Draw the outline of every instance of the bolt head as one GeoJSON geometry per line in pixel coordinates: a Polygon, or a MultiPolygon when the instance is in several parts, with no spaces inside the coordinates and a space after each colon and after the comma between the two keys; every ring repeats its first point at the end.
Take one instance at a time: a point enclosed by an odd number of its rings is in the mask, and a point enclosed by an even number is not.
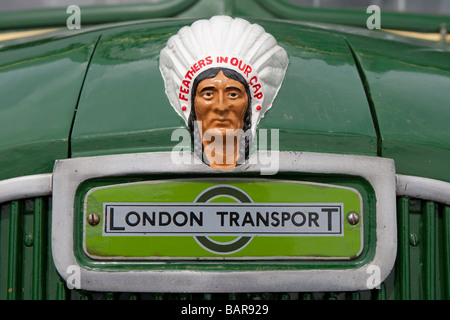
{"type": "Polygon", "coordinates": [[[24,241],[25,246],[30,247],[33,245],[33,235],[31,233],[27,233],[25,236],[24,241]]]}
{"type": "Polygon", "coordinates": [[[92,213],[88,215],[87,219],[88,223],[92,226],[96,226],[100,221],[100,219],[99,215],[95,213],[92,213]]]}
{"type": "Polygon", "coordinates": [[[359,215],[355,212],[350,212],[347,217],[347,221],[352,225],[355,225],[359,223],[359,215]]]}
{"type": "Polygon", "coordinates": [[[417,247],[419,244],[419,238],[418,234],[414,233],[411,233],[410,236],[410,245],[414,247],[417,247]]]}

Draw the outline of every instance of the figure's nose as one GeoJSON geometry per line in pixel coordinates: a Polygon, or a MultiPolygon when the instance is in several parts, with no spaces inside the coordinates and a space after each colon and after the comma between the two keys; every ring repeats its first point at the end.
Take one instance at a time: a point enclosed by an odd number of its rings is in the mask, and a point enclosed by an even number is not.
{"type": "Polygon", "coordinates": [[[223,93],[221,92],[218,96],[218,97],[216,105],[216,112],[223,116],[227,114],[229,112],[229,108],[228,101],[226,98],[225,93],[223,93]]]}

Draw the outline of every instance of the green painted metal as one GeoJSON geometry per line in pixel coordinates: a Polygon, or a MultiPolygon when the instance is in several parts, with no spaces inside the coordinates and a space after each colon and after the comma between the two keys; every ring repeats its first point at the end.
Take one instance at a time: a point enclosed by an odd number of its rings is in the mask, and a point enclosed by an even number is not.
{"type": "Polygon", "coordinates": [[[375,299],[378,300],[387,300],[387,298],[386,285],[383,283],[381,283],[379,289],[374,289],[378,291],[376,291],[375,299]]]}
{"type": "MultiPolygon", "coordinates": [[[[269,18],[279,18],[287,20],[327,23],[365,27],[368,15],[364,9],[332,9],[310,7],[295,5],[283,0],[224,0],[220,1],[200,0],[166,0],[153,3],[141,3],[119,4],[104,6],[80,6],[83,13],[82,23],[86,25],[135,20],[173,17],[190,18],[201,18],[219,14],[248,17],[269,18]]],[[[65,27],[67,18],[71,15],[66,12],[68,6],[34,10],[23,10],[12,13],[8,12],[0,12],[0,30],[4,30],[16,28],[43,27],[65,27]]],[[[450,17],[446,16],[418,14],[389,12],[383,12],[383,28],[435,32],[439,32],[442,23],[447,24],[447,31],[450,31],[450,17]]]]}
{"type": "Polygon", "coordinates": [[[11,44],[0,49],[0,116],[0,179],[4,179],[23,175],[47,172],[51,172],[56,158],[67,158],[69,149],[68,140],[72,123],[72,119],[90,55],[97,40],[97,35],[87,34],[76,38],[50,39],[23,44],[11,44]]]}
{"type": "Polygon", "coordinates": [[[424,220],[424,256],[424,266],[425,288],[425,299],[430,300],[436,299],[436,231],[436,208],[434,203],[430,201],[426,201],[423,207],[424,220]]]}
{"type": "Polygon", "coordinates": [[[444,243],[444,260],[443,264],[444,272],[444,276],[443,278],[445,290],[445,299],[448,300],[450,299],[450,230],[450,206],[445,206],[443,213],[443,227],[444,233],[443,237],[444,243]]]}
{"type": "MultiPolygon", "coordinates": [[[[259,4],[276,17],[290,20],[328,23],[361,27],[366,27],[367,18],[371,15],[366,13],[366,9],[349,9],[327,8],[319,8],[296,5],[283,0],[256,0],[259,4]]],[[[410,30],[433,32],[439,32],[442,23],[446,24],[447,30],[450,30],[450,17],[446,16],[392,12],[384,11],[381,5],[382,17],[382,24],[383,28],[393,29],[410,30]]]]}
{"type": "MultiPolygon", "coordinates": [[[[154,3],[126,4],[104,6],[79,6],[82,13],[82,18],[81,23],[85,25],[93,24],[156,18],[169,17],[173,16],[185,10],[195,4],[198,0],[167,0],[154,3]]],[[[15,11],[12,15],[9,11],[4,12],[0,12],[0,30],[36,27],[65,27],[67,20],[72,13],[67,13],[68,5],[63,7],[57,7],[44,9],[26,10],[15,11]]]]}
{"type": "MultiPolygon", "coordinates": [[[[449,158],[449,132],[446,128],[449,72],[448,46],[424,41],[411,40],[374,30],[303,24],[268,20],[250,19],[261,24],[276,37],[289,54],[291,61],[286,78],[273,107],[259,124],[261,128],[280,128],[280,149],[377,155],[395,159],[399,173],[423,176],[450,181],[450,174],[445,171],[449,158]]],[[[0,51],[2,66],[0,77],[3,87],[14,87],[0,92],[3,103],[0,107],[0,135],[9,138],[0,140],[0,179],[33,173],[51,172],[54,160],[66,157],[131,152],[171,150],[176,142],[170,140],[173,129],[185,126],[170,107],[165,96],[158,68],[158,54],[170,35],[193,19],[175,22],[164,21],[92,28],[84,27],[80,32],[60,31],[54,34],[39,37],[40,41],[19,40],[6,42],[0,51]],[[82,92],[72,138],[70,136],[72,120],[86,69],[96,40],[101,38],[82,92]],[[40,95],[35,95],[36,82],[41,88],[40,95]],[[33,108],[34,103],[44,107],[33,108]],[[25,122],[20,126],[14,125],[19,122],[25,122]],[[72,48],[76,43],[78,50],[72,48]]],[[[190,8],[176,14],[180,16],[222,14],[251,15],[241,1],[226,1],[208,7],[205,1],[195,1],[190,8]]],[[[250,7],[263,17],[270,18],[272,14],[267,10],[275,1],[250,1],[250,7]]],[[[170,1],[160,7],[169,16],[175,13],[175,1],[170,1]]],[[[301,8],[292,12],[306,12],[301,8]]]]}
{"type": "Polygon", "coordinates": [[[361,66],[374,108],[374,116],[380,132],[380,156],[395,159],[397,173],[428,177],[440,180],[450,181],[450,174],[447,169],[450,161],[450,133],[447,120],[450,116],[450,110],[447,106],[450,99],[450,93],[447,89],[450,85],[450,48],[446,45],[425,41],[412,40],[394,36],[378,31],[356,34],[350,31],[345,36],[355,52],[355,57],[361,66]],[[369,42],[367,36],[371,37],[369,42]]]}
{"type": "Polygon", "coordinates": [[[50,229],[51,219],[51,198],[38,198],[34,199],[18,200],[0,204],[1,217],[0,222],[0,243],[2,250],[0,250],[0,300],[63,300],[70,297],[67,293],[68,289],[61,279],[54,266],[50,247],[51,239],[50,229]]]}
{"type": "Polygon", "coordinates": [[[398,199],[397,207],[398,215],[398,250],[397,271],[399,274],[399,295],[400,299],[405,300],[410,300],[410,284],[411,280],[410,265],[410,235],[409,198],[402,197],[398,199]]]}
{"type": "MultiPolygon", "coordinates": [[[[159,71],[159,52],[166,44],[169,37],[185,25],[191,24],[193,20],[186,21],[141,23],[104,31],[92,59],[88,74],[81,94],[71,140],[72,157],[92,155],[150,151],[171,151],[179,139],[171,141],[172,133],[175,128],[185,128],[183,120],[176,114],[166,97],[162,78],[159,71]]],[[[280,150],[293,150],[377,155],[377,139],[366,95],[351,53],[345,40],[329,33],[286,23],[275,24],[267,21],[254,20],[275,36],[288,53],[290,62],[284,82],[272,107],[260,122],[259,129],[270,129],[275,128],[280,130],[280,150]]]]}
{"type": "Polygon", "coordinates": [[[8,261],[7,280],[7,287],[6,287],[8,300],[16,300],[21,298],[21,291],[20,287],[21,281],[21,269],[22,263],[21,259],[22,249],[21,245],[22,231],[22,220],[21,203],[18,201],[13,201],[10,206],[9,231],[8,261]]]}
{"type": "Polygon", "coordinates": [[[141,24],[129,26],[124,29],[114,29],[104,32],[94,54],[80,99],[71,140],[72,156],[92,154],[120,153],[133,151],[154,151],[171,150],[170,140],[173,129],[181,126],[182,122],[173,109],[167,107],[168,103],[163,87],[163,80],[159,73],[158,59],[160,50],[164,45],[171,33],[176,32],[177,26],[169,28],[167,22],[156,22],[149,28],[145,28],[141,24]],[[161,90],[153,90],[149,88],[158,88],[161,90]]]}
{"type": "Polygon", "coordinates": [[[33,262],[32,285],[32,293],[31,298],[34,300],[42,300],[44,296],[45,284],[45,273],[46,269],[45,258],[46,252],[48,248],[45,241],[46,229],[46,220],[47,220],[44,200],[41,198],[36,198],[34,201],[33,224],[33,262]]]}
{"type": "Polygon", "coordinates": [[[409,227],[404,229],[404,234],[399,233],[399,249],[396,270],[396,274],[393,275],[394,284],[390,286],[394,289],[394,299],[428,300],[436,300],[447,299],[449,294],[449,281],[450,270],[448,263],[448,239],[450,232],[447,215],[449,211],[449,207],[441,204],[429,201],[424,201],[403,197],[399,199],[398,216],[398,220],[403,227],[406,222],[404,215],[409,215],[409,227]],[[407,233],[409,234],[409,244],[406,243],[407,233]],[[409,278],[405,275],[409,272],[409,278]]]}

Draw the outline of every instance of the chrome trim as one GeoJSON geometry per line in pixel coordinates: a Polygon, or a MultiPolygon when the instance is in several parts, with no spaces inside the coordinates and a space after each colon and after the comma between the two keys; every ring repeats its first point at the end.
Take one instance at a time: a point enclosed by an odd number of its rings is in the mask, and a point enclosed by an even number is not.
{"type": "Polygon", "coordinates": [[[13,178],[0,181],[0,203],[11,201],[42,196],[48,196],[52,194],[52,174],[40,174],[36,175],[32,175],[13,178]]]}
{"type": "MultiPolygon", "coordinates": [[[[404,196],[443,203],[450,206],[450,183],[440,180],[408,175],[396,174],[396,194],[399,196],[404,196]]],[[[52,174],[45,174],[31,175],[6,179],[0,181],[0,203],[16,200],[36,197],[41,196],[50,196],[52,193],[52,174]]]]}
{"type": "MultiPolygon", "coordinates": [[[[377,242],[374,257],[371,262],[353,269],[333,269],[250,271],[232,271],[228,272],[180,270],[172,271],[152,271],[144,270],[111,272],[86,268],[79,265],[73,251],[73,239],[74,199],[78,185],[85,180],[98,177],[107,177],[130,174],[154,174],[170,172],[174,174],[193,173],[221,173],[201,163],[175,164],[171,159],[171,152],[160,152],[77,158],[56,161],[53,176],[53,201],[52,246],[54,262],[59,273],[66,281],[71,274],[67,271],[75,266],[80,268],[81,289],[95,291],[172,292],[273,292],[306,291],[339,291],[368,290],[368,278],[373,274],[373,267],[379,267],[380,283],[389,275],[395,262],[397,242],[396,211],[396,186],[394,160],[376,157],[302,152],[279,152],[279,172],[290,172],[294,171],[310,173],[339,174],[357,175],[367,180],[373,186],[377,200],[376,205],[377,242]]],[[[226,173],[252,172],[261,172],[261,166],[254,161],[249,162],[226,173]]]]}
{"type": "Polygon", "coordinates": [[[450,183],[438,180],[433,179],[414,176],[405,175],[397,174],[396,191],[397,195],[402,196],[408,196],[412,198],[416,198],[424,200],[429,200],[450,205],[450,183]]]}
{"type": "MultiPolygon", "coordinates": [[[[404,196],[443,203],[450,206],[450,183],[440,180],[408,175],[396,174],[396,194],[399,196],[404,196]]],[[[52,193],[52,173],[46,174],[31,175],[6,179],[0,181],[0,203],[16,200],[41,196],[50,196],[52,193]]]]}

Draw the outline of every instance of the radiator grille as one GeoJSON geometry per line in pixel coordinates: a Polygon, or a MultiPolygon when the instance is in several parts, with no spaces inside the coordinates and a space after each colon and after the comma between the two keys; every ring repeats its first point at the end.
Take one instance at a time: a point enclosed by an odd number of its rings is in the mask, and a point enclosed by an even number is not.
{"type": "Polygon", "coordinates": [[[69,290],[55,269],[51,255],[51,197],[44,197],[8,202],[0,205],[0,300],[42,300],[115,299],[184,300],[293,300],[325,300],[416,299],[450,299],[450,234],[450,207],[434,202],[398,197],[397,209],[398,219],[398,250],[395,268],[379,289],[355,292],[273,293],[182,294],[166,293],[106,293],[88,292],[81,290],[69,290]]]}
{"type": "Polygon", "coordinates": [[[66,298],[65,290],[65,284],[60,278],[54,266],[51,255],[50,237],[51,211],[51,198],[46,197],[14,201],[1,205],[0,210],[1,217],[0,222],[0,299],[17,300],[17,299],[30,300],[48,299],[53,300],[66,298]]]}
{"type": "Polygon", "coordinates": [[[450,243],[449,234],[450,228],[449,221],[450,207],[438,203],[401,197],[398,201],[398,238],[399,242],[396,266],[399,299],[449,299],[449,274],[450,268],[449,257],[450,243]]]}

